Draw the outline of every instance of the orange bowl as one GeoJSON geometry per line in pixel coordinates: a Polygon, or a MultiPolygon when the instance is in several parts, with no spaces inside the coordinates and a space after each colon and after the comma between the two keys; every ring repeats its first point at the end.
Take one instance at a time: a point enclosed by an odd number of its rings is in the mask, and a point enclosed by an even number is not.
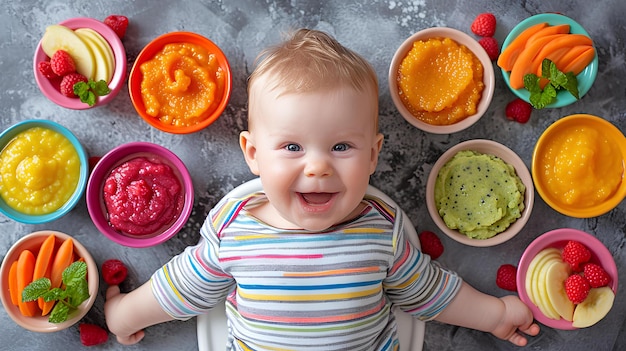
{"type": "Polygon", "coordinates": [[[198,34],[190,32],[171,32],[162,35],[153,40],[144,47],[137,57],[131,69],[129,79],[129,92],[132,103],[137,112],[147,123],[156,128],[163,131],[175,134],[186,134],[196,132],[205,128],[217,120],[227,105],[229,100],[232,88],[232,77],[229,63],[225,55],[219,47],[210,40],[198,34]],[[177,43],[188,43],[201,46],[216,57],[219,66],[225,74],[225,81],[222,96],[216,98],[219,102],[216,108],[207,110],[204,114],[199,117],[200,122],[187,126],[176,126],[164,123],[147,113],[141,91],[141,85],[144,78],[140,68],[142,64],[150,60],[168,44],[174,44],[177,43]]]}
{"type": "MultiPolygon", "coordinates": [[[[534,149],[532,159],[532,174],[534,185],[542,199],[551,207],[562,214],[577,218],[589,218],[599,216],[610,211],[621,203],[626,196],[626,182],[624,178],[626,171],[626,139],[620,130],[614,125],[601,117],[585,114],[576,114],[561,118],[548,127],[539,138],[534,149]],[[560,156],[567,156],[566,152],[554,154],[554,150],[564,150],[557,143],[565,138],[573,138],[575,132],[593,133],[597,136],[589,143],[598,147],[595,151],[581,140],[579,156],[575,160],[570,157],[560,157],[568,160],[565,165],[567,174],[576,174],[579,178],[573,180],[568,193],[582,194],[577,201],[572,200],[566,201],[553,184],[565,184],[566,179],[550,177],[555,175],[554,163],[551,168],[546,160],[551,159],[557,160],[560,156]],[[608,193],[603,187],[610,183],[605,166],[605,171],[601,167],[605,162],[601,159],[595,160],[595,156],[607,153],[604,160],[611,159],[621,166],[621,177],[612,192],[604,196],[603,200],[596,202],[591,201],[591,195],[608,193]],[[589,183],[593,186],[597,186],[595,194],[590,192],[589,183]]],[[[568,139],[567,144],[572,145],[579,145],[575,139],[568,139]]]]}

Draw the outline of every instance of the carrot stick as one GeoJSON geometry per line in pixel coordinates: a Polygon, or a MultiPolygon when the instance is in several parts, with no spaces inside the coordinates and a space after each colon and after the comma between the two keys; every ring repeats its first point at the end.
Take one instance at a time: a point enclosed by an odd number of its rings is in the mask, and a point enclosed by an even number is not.
{"type": "Polygon", "coordinates": [[[559,70],[564,71],[564,68],[569,65],[572,61],[578,57],[585,51],[593,48],[593,46],[587,45],[578,45],[573,47],[565,54],[557,60],[553,61],[559,70]]]}
{"type": "Polygon", "coordinates": [[[18,306],[18,302],[20,299],[20,292],[18,291],[17,284],[17,261],[14,261],[11,265],[9,272],[9,276],[8,279],[10,296],[12,304],[18,306]]]}
{"type": "Polygon", "coordinates": [[[529,37],[527,41],[526,46],[530,45],[537,39],[548,35],[561,34],[568,34],[570,31],[570,26],[567,24],[562,24],[558,25],[548,26],[543,28],[534,34],[529,37]]]}
{"type": "MultiPolygon", "coordinates": [[[[32,280],[34,281],[43,277],[51,278],[49,275],[51,271],[48,267],[51,267],[51,261],[53,253],[56,240],[56,237],[53,233],[46,238],[42,244],[36,257],[35,267],[32,280]],[[48,273],[48,276],[45,274],[48,273]]],[[[38,298],[38,304],[41,309],[43,309],[44,302],[43,298],[38,298]]]]}
{"type": "Polygon", "coordinates": [[[592,46],[592,48],[585,51],[580,55],[576,58],[563,69],[563,72],[572,72],[577,75],[585,69],[591,62],[595,56],[595,51],[592,46]]]}
{"type": "MultiPolygon", "coordinates": [[[[72,263],[73,255],[73,242],[72,238],[68,238],[61,244],[53,260],[51,274],[50,273],[51,288],[57,288],[61,286],[62,282],[62,274],[65,269],[72,263]]],[[[42,310],[42,315],[47,315],[51,310],[55,303],[55,301],[51,301],[49,302],[44,302],[44,307],[42,310]]]]}
{"type": "Polygon", "coordinates": [[[532,68],[532,61],[537,54],[541,49],[545,45],[549,42],[558,38],[559,37],[568,35],[570,34],[553,34],[555,35],[550,35],[539,38],[533,42],[530,46],[526,47],[520,54],[516,60],[509,76],[510,86],[514,89],[519,89],[524,87],[523,76],[529,73],[535,73],[532,68]]]}
{"type": "Polygon", "coordinates": [[[540,30],[548,25],[548,23],[539,23],[530,27],[523,31],[513,40],[509,44],[500,54],[497,61],[497,65],[506,71],[511,71],[514,63],[517,58],[526,45],[528,38],[540,30]]]}
{"type": "Polygon", "coordinates": [[[29,250],[25,250],[21,252],[17,262],[17,290],[19,291],[18,306],[22,315],[32,317],[38,314],[39,309],[36,301],[22,302],[22,297],[21,299],[22,292],[27,285],[31,283],[35,264],[35,255],[29,250]]]}

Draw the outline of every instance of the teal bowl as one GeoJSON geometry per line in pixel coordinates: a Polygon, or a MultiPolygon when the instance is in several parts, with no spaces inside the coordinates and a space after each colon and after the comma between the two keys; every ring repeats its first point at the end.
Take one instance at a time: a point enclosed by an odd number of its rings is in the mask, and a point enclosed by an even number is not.
{"type": "Polygon", "coordinates": [[[26,120],[17,123],[3,131],[0,135],[0,150],[4,151],[8,144],[17,136],[21,133],[35,127],[39,127],[51,130],[60,134],[68,140],[76,151],[78,155],[80,163],[79,170],[79,179],[74,191],[66,202],[54,211],[44,214],[30,214],[19,211],[8,205],[4,198],[0,195],[0,213],[15,221],[27,224],[38,224],[50,222],[60,218],[72,210],[83,196],[87,183],[89,170],[87,152],[74,134],[65,127],[55,122],[47,120],[26,120]]]}
{"type": "MultiPolygon", "coordinates": [[[[507,36],[500,51],[504,51],[513,40],[522,32],[532,26],[541,23],[547,23],[550,25],[569,24],[571,34],[581,34],[590,37],[588,33],[582,26],[572,19],[563,15],[552,13],[545,13],[532,16],[524,20],[514,27],[507,36]]],[[[598,70],[598,58],[596,49],[596,56],[589,65],[581,72],[577,75],[579,94],[581,99],[591,88],[596,78],[598,70]]],[[[570,105],[578,100],[567,91],[562,90],[558,92],[556,100],[545,107],[549,108],[558,108],[570,105]]],[[[516,89],[511,88],[509,79],[510,73],[502,68],[502,75],[506,84],[515,95],[525,101],[529,103],[530,93],[525,88],[516,89]]]]}

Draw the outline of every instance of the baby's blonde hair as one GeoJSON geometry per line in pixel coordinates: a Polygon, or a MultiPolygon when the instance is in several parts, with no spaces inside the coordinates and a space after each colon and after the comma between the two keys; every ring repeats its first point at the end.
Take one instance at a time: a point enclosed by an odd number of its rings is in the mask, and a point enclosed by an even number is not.
{"type": "Polygon", "coordinates": [[[258,64],[248,80],[248,92],[250,97],[251,88],[260,76],[267,76],[267,89],[280,89],[281,93],[304,93],[324,89],[344,86],[351,87],[360,92],[371,92],[376,108],[375,114],[376,122],[378,115],[378,82],[376,73],[372,66],[364,59],[353,51],[345,47],[329,35],[321,31],[305,29],[298,29],[289,38],[280,44],[269,48],[261,52],[257,59],[258,64]]]}

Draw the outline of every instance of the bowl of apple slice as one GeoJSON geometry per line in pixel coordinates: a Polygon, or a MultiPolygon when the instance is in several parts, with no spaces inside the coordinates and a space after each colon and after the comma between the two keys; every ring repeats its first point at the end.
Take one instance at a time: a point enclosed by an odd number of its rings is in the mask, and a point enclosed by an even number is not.
{"type": "Polygon", "coordinates": [[[545,325],[556,329],[569,330],[590,327],[602,320],[611,310],[618,287],[618,275],[616,265],[612,255],[605,245],[593,235],[573,228],[561,228],[544,233],[535,239],[527,248],[520,259],[516,280],[519,297],[531,310],[536,320],[545,325]]]}
{"type": "Polygon", "coordinates": [[[116,33],[107,25],[101,21],[91,18],[73,18],[56,24],[48,25],[35,51],[33,62],[35,80],[41,91],[48,99],[60,106],[67,108],[80,110],[103,105],[111,101],[118,93],[124,84],[127,65],[125,48],[116,33]],[[69,55],[71,63],[67,63],[68,59],[64,58],[65,62],[57,63],[51,62],[57,51],[64,51],[69,55]],[[86,83],[76,92],[76,73],[83,77],[82,81],[86,83]]]}

